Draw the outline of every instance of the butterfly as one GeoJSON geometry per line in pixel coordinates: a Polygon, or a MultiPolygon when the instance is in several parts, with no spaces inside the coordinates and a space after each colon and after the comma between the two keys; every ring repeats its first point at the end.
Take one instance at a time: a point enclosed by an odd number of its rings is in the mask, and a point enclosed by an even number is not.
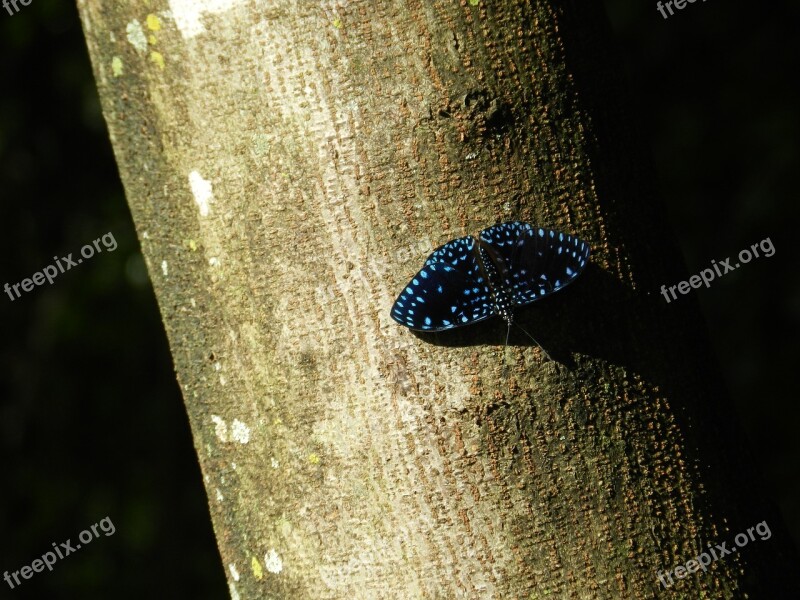
{"type": "Polygon", "coordinates": [[[590,252],[589,245],[575,236],[521,222],[509,222],[492,226],[481,231],[478,237],[466,236],[449,241],[432,252],[421,269],[401,291],[389,313],[396,322],[413,330],[436,332],[464,326],[495,316],[503,318],[510,328],[513,321],[513,310],[541,299],[561,289],[576,279],[586,265],[590,252]]]}

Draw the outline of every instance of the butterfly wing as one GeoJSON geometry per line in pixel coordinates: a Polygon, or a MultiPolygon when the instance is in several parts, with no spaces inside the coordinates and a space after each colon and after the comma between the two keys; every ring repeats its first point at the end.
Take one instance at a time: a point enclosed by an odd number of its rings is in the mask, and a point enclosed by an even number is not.
{"type": "Polygon", "coordinates": [[[538,228],[522,222],[512,222],[494,226],[483,230],[480,235],[480,240],[499,272],[502,283],[508,291],[515,306],[523,306],[559,290],[575,280],[585,267],[590,251],[589,245],[574,236],[550,229],[538,228]]]}
{"type": "Polygon", "coordinates": [[[429,256],[424,266],[412,279],[396,300],[390,312],[395,321],[412,329],[424,331],[441,331],[473,323],[490,317],[494,312],[490,291],[485,281],[473,249],[476,241],[471,236],[454,240],[440,247],[429,256]]]}
{"type": "MultiPolygon", "coordinates": [[[[458,238],[444,244],[433,251],[426,260],[424,264],[429,265],[436,263],[443,263],[460,269],[460,265],[467,265],[471,267],[468,263],[475,260],[474,253],[475,239],[471,236],[467,236],[458,238]]],[[[477,276],[480,277],[480,271],[477,276]]]]}

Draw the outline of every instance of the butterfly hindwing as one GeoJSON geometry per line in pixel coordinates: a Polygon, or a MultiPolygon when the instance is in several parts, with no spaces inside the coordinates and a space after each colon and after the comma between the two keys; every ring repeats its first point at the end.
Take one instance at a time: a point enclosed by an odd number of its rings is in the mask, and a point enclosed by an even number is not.
{"type": "Polygon", "coordinates": [[[575,279],[585,267],[590,251],[588,244],[573,236],[550,229],[536,228],[527,223],[513,222],[494,226],[483,230],[480,235],[481,242],[496,265],[503,285],[508,291],[515,306],[523,306],[561,289],[575,279]]]}
{"type": "Polygon", "coordinates": [[[397,298],[390,313],[395,321],[412,329],[426,331],[440,331],[476,322],[489,317],[494,313],[490,290],[485,280],[473,249],[475,241],[472,237],[455,239],[440,247],[431,254],[422,269],[416,274],[397,298]]]}

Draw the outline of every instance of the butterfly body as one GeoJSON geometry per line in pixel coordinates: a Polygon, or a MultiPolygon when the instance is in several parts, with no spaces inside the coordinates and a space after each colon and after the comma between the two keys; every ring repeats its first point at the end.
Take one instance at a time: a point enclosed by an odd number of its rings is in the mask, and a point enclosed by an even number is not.
{"type": "Polygon", "coordinates": [[[550,229],[538,228],[524,222],[510,222],[493,226],[481,231],[477,238],[470,236],[454,239],[433,251],[420,270],[399,295],[390,312],[394,320],[410,329],[424,331],[441,331],[474,323],[496,315],[512,325],[514,308],[527,305],[561,289],[575,279],[584,268],[590,252],[589,245],[573,236],[550,229]]]}
{"type": "Polygon", "coordinates": [[[481,262],[487,277],[492,295],[493,307],[493,314],[499,316],[509,324],[513,323],[513,303],[509,292],[506,287],[502,284],[502,279],[495,263],[491,258],[489,252],[480,240],[478,242],[478,251],[481,262]]]}

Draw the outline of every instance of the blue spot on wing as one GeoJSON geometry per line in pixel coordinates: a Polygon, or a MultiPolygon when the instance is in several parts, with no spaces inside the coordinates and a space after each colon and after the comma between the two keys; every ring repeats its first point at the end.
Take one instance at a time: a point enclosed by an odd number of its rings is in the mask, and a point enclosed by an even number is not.
{"type": "Polygon", "coordinates": [[[588,244],[571,235],[549,229],[537,228],[523,222],[510,222],[484,229],[480,234],[480,240],[501,275],[501,285],[506,288],[514,306],[523,306],[561,289],[573,281],[584,269],[590,253],[588,244]]]}

